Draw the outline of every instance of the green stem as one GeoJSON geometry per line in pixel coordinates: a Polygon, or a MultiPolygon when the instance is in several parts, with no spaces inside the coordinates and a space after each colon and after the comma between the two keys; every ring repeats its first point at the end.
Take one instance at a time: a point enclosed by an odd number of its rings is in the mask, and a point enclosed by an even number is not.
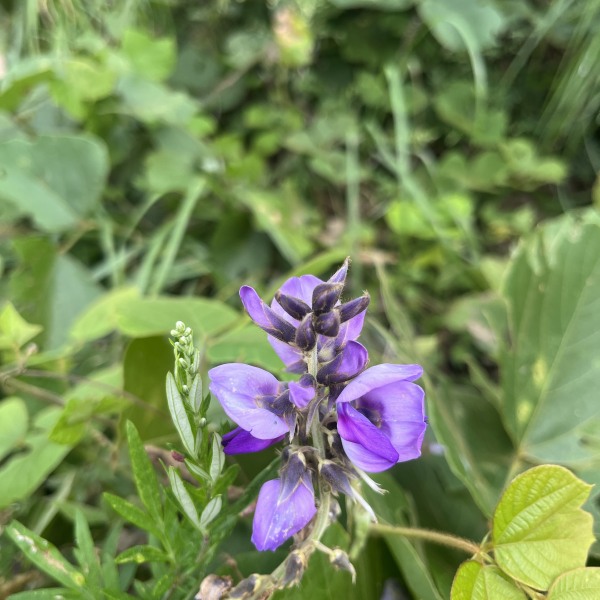
{"type": "Polygon", "coordinates": [[[370,530],[375,533],[382,534],[389,534],[420,539],[434,543],[443,545],[457,549],[473,555],[481,553],[481,548],[476,542],[450,534],[443,533],[431,530],[418,528],[396,526],[381,524],[372,524],[370,530]]]}

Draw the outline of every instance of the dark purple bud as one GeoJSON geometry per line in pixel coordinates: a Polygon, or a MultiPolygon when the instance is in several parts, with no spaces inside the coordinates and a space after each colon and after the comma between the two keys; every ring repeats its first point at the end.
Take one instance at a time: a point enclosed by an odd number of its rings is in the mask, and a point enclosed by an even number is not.
{"type": "Polygon", "coordinates": [[[305,316],[296,330],[295,337],[295,343],[298,348],[304,351],[312,350],[317,342],[316,332],[315,331],[312,320],[312,315],[310,314],[305,316]]]}
{"type": "Polygon", "coordinates": [[[318,285],[314,288],[312,296],[312,309],[315,314],[320,314],[328,312],[336,305],[340,297],[344,287],[342,283],[331,283],[327,282],[318,285]]]}
{"type": "Polygon", "coordinates": [[[354,584],[356,577],[356,572],[353,565],[350,561],[348,554],[340,548],[334,548],[331,553],[330,558],[331,563],[336,569],[346,571],[350,573],[352,577],[352,581],[354,584]]]}
{"type": "Polygon", "coordinates": [[[300,299],[282,293],[278,291],[275,296],[275,299],[286,312],[295,319],[302,320],[311,310],[310,306],[300,299]]]}
{"type": "Polygon", "coordinates": [[[314,316],[313,323],[314,328],[317,333],[329,337],[335,337],[339,332],[341,322],[339,314],[334,311],[314,316]]]}
{"type": "Polygon", "coordinates": [[[317,374],[317,381],[323,385],[338,384],[353,378],[365,369],[368,359],[368,353],[365,347],[359,343],[354,341],[350,341],[339,351],[335,358],[321,367],[317,374]]]}
{"type": "Polygon", "coordinates": [[[349,263],[349,257],[347,257],[344,262],[342,266],[332,276],[328,281],[330,283],[339,283],[344,284],[346,279],[349,263]]]}
{"type": "Polygon", "coordinates": [[[339,306],[335,310],[339,313],[340,322],[343,323],[351,319],[366,310],[370,302],[370,297],[368,293],[366,293],[362,296],[352,300],[339,306]]]}
{"type": "Polygon", "coordinates": [[[288,458],[280,471],[281,487],[278,502],[284,502],[291,496],[307,473],[306,461],[304,455],[300,452],[293,452],[288,454],[290,456],[282,455],[284,459],[288,458]]]}
{"type": "Polygon", "coordinates": [[[334,462],[329,460],[325,460],[319,464],[319,473],[329,485],[334,493],[342,493],[350,497],[354,496],[348,475],[344,469],[334,462]]]}
{"type": "Polygon", "coordinates": [[[243,286],[240,289],[240,297],[244,306],[252,320],[267,333],[277,339],[286,343],[293,342],[295,335],[295,330],[294,326],[275,313],[273,310],[262,301],[254,289],[249,286],[243,286]]]}
{"type": "Polygon", "coordinates": [[[173,450],[171,453],[172,458],[176,461],[179,462],[184,462],[185,460],[185,456],[177,451],[173,450]]]}
{"type": "Polygon", "coordinates": [[[285,573],[282,582],[282,587],[290,587],[299,584],[306,569],[307,565],[307,559],[305,553],[296,550],[289,555],[285,562],[285,573]]]}

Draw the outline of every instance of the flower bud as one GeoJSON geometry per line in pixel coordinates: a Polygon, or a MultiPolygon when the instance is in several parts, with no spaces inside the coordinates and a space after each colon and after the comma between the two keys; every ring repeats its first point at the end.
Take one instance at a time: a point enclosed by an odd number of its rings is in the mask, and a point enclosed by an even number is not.
{"type": "Polygon", "coordinates": [[[331,276],[328,281],[330,283],[339,283],[344,284],[346,279],[350,259],[347,257],[342,265],[338,271],[331,276]]]}
{"type": "Polygon", "coordinates": [[[351,497],[353,497],[353,493],[348,476],[345,470],[333,461],[329,460],[323,460],[319,465],[319,472],[321,476],[329,485],[334,493],[342,493],[351,497]]]}
{"type": "Polygon", "coordinates": [[[311,310],[310,306],[300,299],[292,296],[289,296],[278,291],[275,296],[275,299],[280,305],[289,315],[298,320],[302,320],[311,310]]]}
{"type": "Polygon", "coordinates": [[[340,317],[338,313],[334,311],[316,315],[313,317],[313,325],[316,333],[324,335],[328,337],[334,337],[339,333],[340,323],[340,317]]]}
{"type": "Polygon", "coordinates": [[[307,560],[305,554],[295,549],[289,556],[285,562],[285,573],[282,582],[282,588],[299,584],[306,569],[307,565],[307,560]]]}
{"type": "Polygon", "coordinates": [[[312,315],[308,313],[302,320],[295,333],[295,343],[298,348],[304,351],[308,351],[313,349],[317,341],[315,330],[312,321],[312,315]]]}
{"type": "Polygon", "coordinates": [[[339,315],[340,322],[343,323],[351,319],[365,310],[366,310],[370,302],[370,297],[368,293],[366,293],[362,296],[352,300],[339,306],[335,309],[339,315]]]}
{"type": "Polygon", "coordinates": [[[351,574],[353,583],[356,578],[356,572],[346,552],[339,548],[334,548],[331,552],[330,556],[330,560],[333,566],[339,570],[343,570],[347,571],[351,574]]]}
{"type": "Polygon", "coordinates": [[[282,457],[286,462],[280,471],[281,487],[278,501],[281,502],[286,500],[290,497],[307,474],[307,469],[306,460],[302,452],[283,452],[282,457]]]}
{"type": "Polygon", "coordinates": [[[323,283],[316,286],[313,291],[312,298],[312,310],[316,315],[328,312],[336,305],[341,295],[343,288],[343,283],[323,283]]]}
{"type": "Polygon", "coordinates": [[[331,361],[321,366],[317,374],[317,381],[323,385],[327,385],[341,383],[353,378],[361,372],[365,367],[368,361],[368,354],[366,348],[359,343],[354,341],[350,341],[343,347],[331,361]]]}

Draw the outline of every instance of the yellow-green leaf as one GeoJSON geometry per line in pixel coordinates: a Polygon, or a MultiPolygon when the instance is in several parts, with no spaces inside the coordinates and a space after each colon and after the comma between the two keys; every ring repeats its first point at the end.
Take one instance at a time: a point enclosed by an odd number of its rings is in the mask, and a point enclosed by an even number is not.
{"type": "Polygon", "coordinates": [[[550,589],[547,598],[549,600],[597,600],[600,596],[600,568],[596,567],[594,568],[581,568],[570,571],[561,575],[555,580],[550,589]]]}
{"type": "Polygon", "coordinates": [[[496,567],[489,565],[485,566],[475,561],[465,561],[459,568],[454,578],[451,593],[451,600],[526,600],[526,595],[496,567]]]}

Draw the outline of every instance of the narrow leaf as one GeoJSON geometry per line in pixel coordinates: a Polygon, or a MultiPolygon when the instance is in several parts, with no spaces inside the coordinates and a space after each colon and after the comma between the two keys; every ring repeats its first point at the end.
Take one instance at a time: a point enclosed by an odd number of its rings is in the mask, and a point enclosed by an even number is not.
{"type": "Polygon", "coordinates": [[[137,545],[129,548],[121,553],[114,559],[117,564],[122,564],[132,562],[139,564],[147,562],[171,562],[170,557],[163,551],[153,546],[147,545],[137,545]]]}
{"type": "Polygon", "coordinates": [[[130,421],[127,422],[127,434],[130,458],[135,481],[139,496],[142,501],[155,521],[159,522],[161,513],[161,502],[160,491],[154,469],[150,460],[147,455],[138,432],[133,423],[130,421]]]}
{"type": "Polygon", "coordinates": [[[56,547],[31,531],[17,521],[12,521],[5,529],[7,534],[29,560],[48,575],[61,584],[75,590],[80,590],[85,582],[85,576],[64,558],[56,547]]]}
{"type": "Polygon", "coordinates": [[[177,430],[179,436],[186,450],[191,456],[195,456],[195,449],[194,445],[195,437],[188,417],[183,398],[178,390],[176,381],[172,374],[168,372],[166,384],[166,391],[168,406],[173,422],[177,430]]]}
{"type": "Polygon", "coordinates": [[[194,503],[181,478],[178,471],[171,466],[168,471],[168,474],[173,492],[181,507],[184,513],[199,531],[203,532],[203,528],[200,522],[194,503]]]}
{"type": "Polygon", "coordinates": [[[89,527],[85,517],[80,509],[75,512],[75,537],[78,551],[77,554],[78,561],[83,570],[86,575],[86,581],[87,585],[93,588],[98,588],[101,583],[101,577],[100,566],[89,527]]]}
{"type": "Polygon", "coordinates": [[[189,396],[189,401],[192,409],[195,414],[199,414],[200,412],[202,401],[202,391],[203,393],[202,379],[198,373],[194,378],[190,387],[189,396]]]}
{"type": "Polygon", "coordinates": [[[213,433],[212,442],[212,452],[210,470],[210,476],[213,482],[216,482],[221,473],[225,463],[225,456],[222,449],[221,441],[221,437],[218,433],[213,433]]]}
{"type": "Polygon", "coordinates": [[[106,492],[103,496],[106,502],[110,505],[113,510],[119,514],[122,518],[138,527],[151,533],[156,537],[161,537],[159,532],[149,515],[145,511],[128,501],[124,499],[106,492]]]}
{"type": "Polygon", "coordinates": [[[204,528],[218,516],[221,510],[222,506],[222,499],[221,495],[219,495],[210,500],[202,512],[200,519],[200,525],[204,528]]]}

